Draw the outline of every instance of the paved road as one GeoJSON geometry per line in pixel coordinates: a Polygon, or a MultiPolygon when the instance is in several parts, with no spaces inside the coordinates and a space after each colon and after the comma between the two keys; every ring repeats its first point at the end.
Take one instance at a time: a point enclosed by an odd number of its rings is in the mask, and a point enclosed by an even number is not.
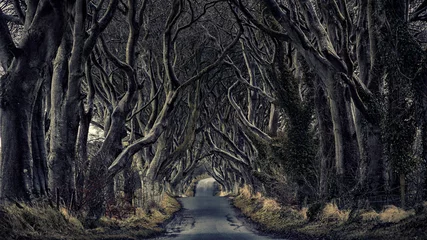
{"type": "Polygon", "coordinates": [[[235,210],[231,207],[228,199],[220,197],[213,196],[215,187],[215,180],[211,178],[200,180],[196,188],[196,196],[187,198],[179,199],[183,206],[183,211],[181,211],[167,227],[167,236],[161,239],[189,240],[193,239],[202,240],[220,240],[224,239],[243,240],[255,240],[272,239],[267,237],[257,235],[246,228],[241,221],[236,218],[235,210]]]}

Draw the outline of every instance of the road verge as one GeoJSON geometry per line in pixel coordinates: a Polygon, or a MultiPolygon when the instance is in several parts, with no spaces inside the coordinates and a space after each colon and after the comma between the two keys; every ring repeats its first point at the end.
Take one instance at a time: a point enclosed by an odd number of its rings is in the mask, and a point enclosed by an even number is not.
{"type": "Polygon", "coordinates": [[[265,197],[258,193],[252,195],[247,188],[242,188],[237,196],[232,197],[232,202],[242,213],[242,214],[255,223],[257,229],[268,234],[272,234],[279,237],[291,239],[338,239],[342,240],[353,239],[427,239],[427,234],[425,230],[427,227],[427,202],[420,204],[414,209],[404,210],[394,206],[385,206],[384,209],[378,212],[372,209],[361,209],[352,211],[338,208],[335,203],[314,204],[308,208],[301,208],[294,206],[283,206],[273,199],[265,197]]]}
{"type": "Polygon", "coordinates": [[[120,239],[124,240],[146,238],[158,235],[164,232],[163,223],[172,218],[176,212],[180,210],[181,206],[175,198],[165,194],[161,202],[152,206],[148,210],[134,209],[133,213],[124,217],[120,217],[114,216],[101,218],[99,227],[90,230],[84,229],[78,216],[74,216],[66,208],[55,209],[48,205],[30,206],[18,203],[0,206],[0,239],[17,239],[52,240],[60,239],[64,240],[73,239],[90,240],[113,239],[120,239]]]}

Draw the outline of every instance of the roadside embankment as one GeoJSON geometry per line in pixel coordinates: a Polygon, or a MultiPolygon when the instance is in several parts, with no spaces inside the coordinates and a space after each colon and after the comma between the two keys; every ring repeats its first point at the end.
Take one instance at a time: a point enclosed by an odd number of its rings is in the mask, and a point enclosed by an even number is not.
{"type": "Polygon", "coordinates": [[[281,206],[276,200],[264,197],[260,194],[251,194],[247,188],[243,188],[237,196],[233,198],[233,202],[236,207],[240,209],[243,214],[258,225],[259,230],[270,233],[293,239],[385,239],[389,240],[394,239],[427,239],[427,202],[418,206],[414,209],[406,210],[391,205],[385,206],[383,210],[378,212],[371,209],[367,209],[352,211],[338,208],[336,204],[332,203],[321,204],[307,208],[301,208],[289,206],[281,206]]]}
{"type": "Polygon", "coordinates": [[[85,240],[118,239],[134,239],[145,238],[159,234],[163,232],[162,224],[173,216],[181,207],[177,200],[165,194],[160,203],[152,204],[149,209],[145,210],[139,208],[133,209],[131,213],[124,218],[112,217],[105,217],[101,218],[99,227],[94,229],[88,230],[84,229],[81,222],[78,217],[72,215],[64,208],[58,210],[49,206],[29,206],[21,204],[13,204],[6,206],[0,206],[0,239],[46,239],[50,240],[57,239],[80,239],[85,240]]]}

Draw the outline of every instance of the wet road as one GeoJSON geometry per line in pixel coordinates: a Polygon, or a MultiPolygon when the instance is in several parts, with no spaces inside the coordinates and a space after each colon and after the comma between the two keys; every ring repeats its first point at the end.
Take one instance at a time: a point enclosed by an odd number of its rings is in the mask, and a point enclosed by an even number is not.
{"type": "Polygon", "coordinates": [[[168,224],[167,229],[168,232],[166,237],[160,239],[191,240],[191,239],[206,240],[218,240],[222,239],[245,240],[253,240],[272,239],[267,237],[257,235],[246,228],[241,221],[237,219],[235,210],[231,207],[228,199],[226,198],[213,196],[215,187],[215,180],[211,178],[200,180],[196,188],[196,196],[187,198],[179,199],[183,206],[183,210],[168,224]]]}

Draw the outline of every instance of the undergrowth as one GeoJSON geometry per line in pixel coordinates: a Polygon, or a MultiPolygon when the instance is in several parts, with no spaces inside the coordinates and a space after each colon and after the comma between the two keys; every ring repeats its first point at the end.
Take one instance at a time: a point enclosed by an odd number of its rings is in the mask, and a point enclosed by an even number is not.
{"type": "Polygon", "coordinates": [[[413,239],[427,239],[427,202],[418,206],[416,209],[405,210],[391,205],[383,207],[383,210],[378,212],[371,209],[361,209],[352,211],[345,209],[339,209],[337,205],[333,202],[319,205],[319,207],[300,208],[296,206],[285,206],[281,205],[274,199],[263,196],[259,193],[252,194],[247,186],[240,190],[238,195],[233,200],[235,206],[241,210],[243,214],[259,225],[260,230],[277,234],[286,237],[301,239],[413,239]],[[313,208],[316,209],[313,214],[313,208]]]}
{"type": "Polygon", "coordinates": [[[0,239],[41,239],[80,239],[84,240],[105,239],[138,239],[156,235],[163,232],[162,224],[167,220],[173,216],[173,214],[181,208],[180,204],[172,197],[165,194],[161,202],[153,205],[149,209],[145,210],[137,208],[134,213],[127,218],[123,219],[104,217],[100,218],[100,225],[97,229],[88,230],[84,229],[80,220],[71,214],[64,208],[58,210],[48,206],[31,207],[23,204],[13,204],[6,206],[0,206],[0,239]]]}
{"type": "Polygon", "coordinates": [[[248,216],[254,221],[260,224],[261,229],[265,231],[281,232],[298,223],[303,223],[306,219],[306,209],[299,209],[291,207],[283,207],[277,202],[273,199],[263,197],[260,193],[251,194],[249,188],[245,186],[245,187],[240,190],[240,194],[234,198],[234,205],[240,209],[244,215],[248,216]]]}
{"type": "Polygon", "coordinates": [[[35,239],[56,239],[71,235],[75,236],[84,236],[84,230],[80,221],[76,218],[69,215],[65,209],[58,211],[48,206],[36,206],[30,207],[26,205],[18,204],[14,204],[6,206],[0,206],[0,239],[16,239],[20,238],[35,239]]]}
{"type": "Polygon", "coordinates": [[[181,207],[177,200],[169,195],[165,194],[160,203],[151,205],[148,209],[136,208],[134,214],[125,219],[119,219],[114,217],[110,218],[106,217],[101,218],[100,223],[101,227],[88,231],[95,236],[91,239],[107,239],[111,238],[118,239],[132,239],[145,238],[160,234],[164,231],[162,224],[173,216],[174,213],[178,211],[181,207]]]}

